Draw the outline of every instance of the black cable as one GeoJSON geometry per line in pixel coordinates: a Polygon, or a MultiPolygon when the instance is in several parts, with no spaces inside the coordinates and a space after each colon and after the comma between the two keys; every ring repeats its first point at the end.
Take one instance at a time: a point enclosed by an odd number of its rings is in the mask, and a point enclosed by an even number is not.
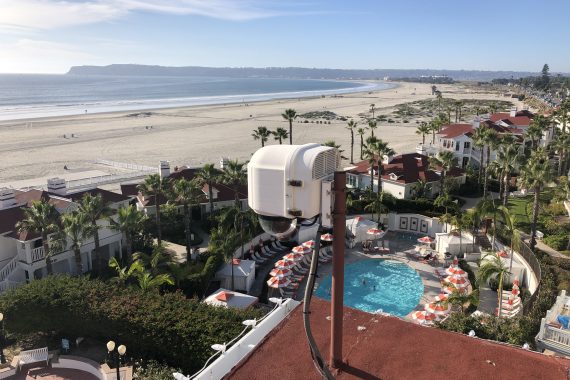
{"type": "Polygon", "coordinates": [[[312,334],[310,323],[310,303],[312,298],[315,280],[317,272],[320,247],[321,231],[322,227],[320,224],[315,239],[315,245],[312,256],[308,280],[305,290],[303,310],[303,318],[306,336],[311,352],[312,359],[318,372],[320,373],[322,377],[328,380],[335,380],[322,357],[312,334]]]}

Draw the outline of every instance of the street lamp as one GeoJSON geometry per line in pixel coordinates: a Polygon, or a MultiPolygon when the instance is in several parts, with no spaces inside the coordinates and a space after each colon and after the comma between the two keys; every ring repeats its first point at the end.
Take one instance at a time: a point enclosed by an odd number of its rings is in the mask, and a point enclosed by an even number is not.
{"type": "Polygon", "coordinates": [[[4,317],[3,313],[0,313],[0,321],[2,325],[1,327],[0,346],[0,364],[2,364],[6,363],[6,360],[4,354],[4,341],[5,337],[4,324],[4,317]]]}
{"type": "Polygon", "coordinates": [[[126,351],[126,347],[125,345],[121,345],[117,347],[116,353],[114,353],[114,350],[116,345],[114,341],[109,341],[106,345],[108,352],[108,353],[112,360],[113,353],[116,357],[116,380],[120,380],[120,358],[125,355],[126,351]]]}

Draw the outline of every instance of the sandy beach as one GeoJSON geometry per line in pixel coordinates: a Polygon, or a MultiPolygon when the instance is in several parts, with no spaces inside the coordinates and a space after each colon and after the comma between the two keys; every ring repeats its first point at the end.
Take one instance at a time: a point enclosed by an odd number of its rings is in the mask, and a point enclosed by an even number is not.
{"type": "MultiPolygon", "coordinates": [[[[300,114],[313,111],[331,111],[365,125],[364,117],[369,117],[369,104],[374,103],[376,107],[375,115],[387,114],[393,111],[395,105],[433,97],[431,93],[431,84],[401,83],[396,88],[368,93],[356,93],[337,96],[266,101],[260,103],[199,106],[151,111],[150,116],[126,116],[134,112],[123,112],[39,119],[0,122],[0,183],[8,183],[14,180],[60,175],[65,172],[64,165],[71,171],[106,170],[92,161],[102,159],[153,166],[157,166],[160,160],[169,160],[173,166],[180,165],[196,166],[211,162],[218,164],[221,156],[245,161],[261,144],[250,136],[257,126],[265,126],[274,131],[278,127],[288,128],[288,124],[280,115],[286,108],[293,108],[300,114]]],[[[335,140],[345,151],[344,156],[350,155],[350,134],[344,121],[336,120],[330,124],[294,123],[294,144],[335,140]]],[[[417,125],[414,120],[406,124],[379,122],[375,134],[387,142],[398,153],[413,151],[416,145],[421,139],[415,132],[417,125]]],[[[443,96],[459,99],[504,99],[498,95],[477,91],[462,85],[440,85],[443,96]]],[[[359,158],[359,137],[355,135],[355,161],[359,158]]],[[[279,143],[272,139],[267,143],[274,144],[279,143]]]]}

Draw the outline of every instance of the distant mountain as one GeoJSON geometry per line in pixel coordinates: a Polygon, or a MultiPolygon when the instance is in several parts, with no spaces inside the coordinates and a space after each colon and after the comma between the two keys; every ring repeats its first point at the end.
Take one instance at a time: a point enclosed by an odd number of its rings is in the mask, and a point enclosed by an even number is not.
{"type": "Polygon", "coordinates": [[[72,66],[67,75],[99,75],[122,76],[209,76],[232,77],[291,78],[314,79],[381,79],[385,77],[396,78],[407,78],[425,76],[447,76],[456,80],[487,81],[498,78],[517,78],[538,75],[538,72],[494,71],[413,69],[408,70],[392,69],[379,69],[363,70],[287,67],[270,67],[264,68],[242,67],[202,67],[198,66],[174,67],[128,64],[114,64],[106,66],[72,66]]]}

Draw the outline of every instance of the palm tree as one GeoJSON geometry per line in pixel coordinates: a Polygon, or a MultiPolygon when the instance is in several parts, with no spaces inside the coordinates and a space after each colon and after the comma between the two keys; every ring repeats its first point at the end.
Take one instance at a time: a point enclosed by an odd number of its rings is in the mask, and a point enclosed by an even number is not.
{"type": "Polygon", "coordinates": [[[234,253],[237,246],[236,242],[238,241],[238,233],[234,229],[230,230],[226,230],[220,226],[217,228],[212,230],[211,236],[208,248],[208,251],[216,253],[221,254],[221,256],[229,260],[231,268],[231,288],[232,292],[235,289],[234,284],[234,264],[233,266],[234,253]]]}
{"type": "Polygon", "coordinates": [[[447,172],[457,165],[457,159],[451,151],[440,151],[436,157],[430,157],[429,162],[429,167],[436,170],[440,170],[440,193],[442,194],[445,192],[444,183],[447,172]]]}
{"type": "Polygon", "coordinates": [[[373,184],[374,174],[374,167],[377,166],[377,159],[376,150],[377,152],[376,146],[379,140],[375,137],[371,136],[367,138],[364,153],[364,157],[368,162],[370,166],[370,189],[373,193],[373,188],[374,182],[373,184]]]}
{"type": "Polygon", "coordinates": [[[132,278],[138,277],[138,275],[144,271],[144,267],[142,263],[137,260],[133,262],[129,265],[122,267],[116,257],[112,257],[109,262],[109,267],[116,272],[116,276],[111,279],[111,281],[124,285],[132,278]]]}
{"type": "Polygon", "coordinates": [[[457,233],[459,237],[459,253],[463,253],[462,242],[462,231],[469,227],[468,220],[468,218],[466,218],[466,214],[462,214],[460,215],[454,215],[451,219],[451,228],[450,232],[453,233],[457,233]]]}
{"type": "Polygon", "coordinates": [[[223,182],[232,188],[234,192],[235,198],[235,203],[237,207],[241,207],[239,196],[240,187],[247,182],[247,171],[246,163],[240,162],[236,160],[229,160],[226,166],[225,164],[223,170],[221,177],[223,182]]]}
{"type": "Polygon", "coordinates": [[[112,229],[122,232],[125,238],[126,251],[128,262],[132,260],[133,242],[134,236],[142,231],[144,223],[147,217],[142,212],[138,211],[134,205],[130,205],[126,207],[122,207],[117,210],[117,215],[116,220],[111,217],[108,218],[112,229]]]}
{"type": "Polygon", "coordinates": [[[157,231],[157,243],[160,245],[162,242],[162,235],[160,213],[160,205],[163,201],[167,192],[170,187],[170,182],[167,177],[163,178],[158,174],[152,174],[146,178],[144,182],[138,185],[138,189],[145,197],[148,196],[153,197],[156,209],[155,218],[156,225],[157,231]]]}
{"type": "Polygon", "coordinates": [[[510,273],[505,266],[500,256],[496,253],[489,253],[482,258],[480,264],[479,269],[477,275],[477,279],[480,284],[488,281],[492,277],[497,277],[498,281],[498,316],[501,317],[502,293],[504,281],[508,279],[510,273]]]}
{"type": "Polygon", "coordinates": [[[493,229],[492,248],[495,249],[496,234],[498,227],[497,221],[501,214],[500,206],[500,202],[496,203],[494,199],[483,198],[476,206],[480,213],[484,217],[491,217],[493,220],[493,229]]]}
{"type": "Polygon", "coordinates": [[[444,222],[444,227],[446,233],[447,231],[447,223],[451,221],[451,216],[448,212],[450,208],[454,210],[454,212],[457,210],[458,206],[449,194],[443,193],[438,196],[434,201],[434,206],[439,207],[443,207],[445,211],[441,218],[441,221],[444,222]]]}
{"type": "Polygon", "coordinates": [[[201,199],[202,195],[201,187],[197,179],[188,180],[181,178],[173,184],[170,196],[170,201],[179,206],[183,206],[187,257],[189,258],[191,254],[190,250],[191,248],[191,222],[192,218],[191,213],[192,206],[199,204],[199,200],[201,199]]]}
{"type": "Polygon", "coordinates": [[[293,122],[297,117],[298,116],[295,110],[293,109],[286,109],[282,115],[283,118],[289,122],[289,141],[292,146],[293,132],[292,128],[293,122]]]}
{"type": "Polygon", "coordinates": [[[507,206],[508,201],[510,185],[511,173],[518,168],[521,158],[520,152],[518,146],[512,145],[501,145],[501,146],[497,153],[496,161],[495,161],[500,169],[499,181],[502,185],[503,193],[503,205],[507,206]]]}
{"type": "Polygon", "coordinates": [[[139,273],[137,277],[139,287],[140,287],[143,292],[146,292],[154,290],[158,290],[161,286],[165,285],[174,285],[174,282],[170,274],[158,274],[153,276],[151,273],[144,271],[146,272],[139,273]]]}
{"type": "Polygon", "coordinates": [[[363,156],[364,140],[365,129],[363,128],[358,128],[357,131],[357,133],[360,137],[360,160],[363,160],[363,156]]]}
{"type": "Polygon", "coordinates": [[[375,117],[374,114],[375,108],[375,104],[370,104],[370,110],[372,114],[372,119],[376,118],[375,117]]]}
{"type": "Polygon", "coordinates": [[[214,209],[213,202],[213,184],[219,179],[220,175],[219,171],[215,168],[213,164],[206,164],[200,171],[197,176],[203,183],[207,184],[208,188],[209,212],[212,213],[214,209]]]}
{"type": "Polygon", "coordinates": [[[133,256],[133,260],[141,262],[145,269],[149,269],[151,274],[155,275],[163,271],[160,270],[175,262],[172,256],[168,253],[163,245],[153,245],[152,253],[148,254],[143,252],[136,252],[133,256]]]}
{"type": "Polygon", "coordinates": [[[380,193],[382,188],[381,184],[382,166],[382,161],[384,156],[390,157],[394,155],[395,153],[393,149],[389,147],[388,143],[381,140],[382,139],[377,139],[373,147],[376,152],[377,157],[378,177],[378,185],[377,192],[380,193]]]}
{"type": "Polygon", "coordinates": [[[538,124],[531,124],[527,129],[525,133],[525,138],[531,142],[531,151],[535,148],[543,135],[543,131],[538,124]]]}
{"type": "Polygon", "coordinates": [[[436,144],[435,143],[435,133],[439,131],[440,126],[438,122],[435,121],[435,119],[431,121],[430,121],[428,125],[430,130],[432,134],[432,145],[436,144]]]}
{"type": "Polygon", "coordinates": [[[563,175],[563,173],[567,173],[566,165],[568,160],[568,152],[570,149],[570,133],[560,132],[551,143],[549,147],[556,153],[558,154],[559,160],[557,171],[557,176],[559,177],[563,175]]]}
{"type": "Polygon", "coordinates": [[[378,215],[377,221],[380,222],[380,218],[381,214],[389,211],[391,206],[395,205],[396,201],[392,194],[383,191],[379,193],[370,193],[369,203],[363,208],[367,211],[369,211],[378,215]]]}
{"type": "Polygon", "coordinates": [[[80,212],[73,212],[73,213],[62,215],[62,225],[64,233],[70,238],[71,243],[71,247],[74,253],[77,275],[83,274],[83,267],[81,253],[81,247],[83,243],[89,236],[93,234],[92,230],[93,228],[91,221],[87,219],[87,215],[80,212]]]}
{"type": "Polygon", "coordinates": [[[480,127],[476,128],[472,136],[474,146],[480,149],[479,167],[478,174],[478,183],[481,184],[482,182],[482,178],[484,167],[484,149],[487,137],[486,137],[488,129],[484,127],[480,126],[480,127]]]}
{"type": "Polygon", "coordinates": [[[555,119],[562,127],[561,131],[564,135],[566,133],[566,129],[567,125],[570,120],[570,98],[567,98],[560,104],[559,108],[555,113],[555,119]]]}
{"type": "Polygon", "coordinates": [[[189,265],[184,265],[176,263],[172,263],[168,265],[168,271],[171,276],[174,283],[177,289],[181,289],[181,283],[190,277],[190,275],[194,273],[194,268],[189,265]]]}
{"type": "Polygon", "coordinates": [[[532,152],[531,156],[527,164],[523,167],[519,178],[522,186],[528,189],[534,189],[534,194],[533,211],[531,225],[531,239],[530,244],[532,249],[534,250],[536,243],[536,226],[539,214],[540,194],[542,190],[552,179],[552,172],[549,161],[544,149],[540,148],[532,152]]]}
{"type": "Polygon", "coordinates": [[[286,129],[280,127],[271,133],[275,136],[274,139],[279,141],[280,146],[281,145],[283,139],[287,139],[289,135],[286,129]]]}
{"type": "Polygon", "coordinates": [[[416,199],[421,198],[426,198],[427,194],[431,192],[431,184],[429,184],[426,180],[420,179],[413,185],[414,194],[416,195],[414,195],[416,199]]]}
{"type": "Polygon", "coordinates": [[[436,97],[438,102],[438,109],[441,109],[441,105],[443,97],[441,91],[437,91],[436,93],[436,97]]]}
{"type": "Polygon", "coordinates": [[[100,243],[99,232],[100,226],[96,223],[100,220],[106,219],[112,215],[113,211],[106,202],[105,202],[100,194],[93,196],[88,193],[86,193],[79,204],[79,212],[84,215],[86,219],[91,225],[90,231],[94,240],[94,248],[93,252],[95,257],[95,271],[99,273],[101,266],[100,243]]]}
{"type": "Polygon", "coordinates": [[[256,140],[260,140],[261,141],[261,145],[263,148],[265,143],[268,140],[271,133],[265,126],[260,126],[252,133],[252,137],[256,140]]]}
{"type": "Polygon", "coordinates": [[[445,301],[442,301],[442,303],[446,303],[460,308],[461,313],[465,313],[466,305],[473,304],[478,304],[479,298],[479,291],[476,289],[470,293],[462,292],[458,289],[454,288],[452,292],[445,301]]]}
{"type": "Polygon", "coordinates": [[[510,258],[509,271],[511,271],[513,262],[514,250],[520,248],[520,244],[521,238],[520,233],[516,227],[516,218],[510,213],[509,209],[505,206],[501,205],[499,208],[504,228],[510,239],[510,258]]]}
{"type": "Polygon", "coordinates": [[[347,124],[346,128],[350,131],[351,139],[351,148],[350,163],[353,164],[354,162],[353,158],[354,138],[354,131],[357,125],[357,123],[353,121],[355,120],[350,120],[347,124]]]}
{"type": "Polygon", "coordinates": [[[425,145],[425,135],[431,132],[431,130],[427,122],[422,121],[416,130],[416,134],[421,135],[422,137],[422,145],[425,145]]]}
{"type": "Polygon", "coordinates": [[[496,132],[492,129],[488,129],[484,136],[484,143],[486,147],[486,161],[484,174],[483,189],[483,198],[487,197],[487,184],[489,173],[489,164],[490,160],[491,148],[495,148],[498,140],[498,136],[496,132]]]}
{"type": "Polygon", "coordinates": [[[371,131],[371,136],[374,137],[374,131],[377,127],[377,123],[376,120],[369,120],[368,123],[368,127],[371,131]]]}
{"type": "Polygon", "coordinates": [[[49,275],[53,274],[52,262],[51,259],[52,253],[50,249],[49,234],[56,231],[59,218],[59,214],[54,205],[50,203],[46,198],[39,201],[33,201],[31,206],[23,209],[24,219],[16,224],[16,228],[19,233],[27,232],[34,233],[39,233],[41,237],[48,276],[49,275]]]}

